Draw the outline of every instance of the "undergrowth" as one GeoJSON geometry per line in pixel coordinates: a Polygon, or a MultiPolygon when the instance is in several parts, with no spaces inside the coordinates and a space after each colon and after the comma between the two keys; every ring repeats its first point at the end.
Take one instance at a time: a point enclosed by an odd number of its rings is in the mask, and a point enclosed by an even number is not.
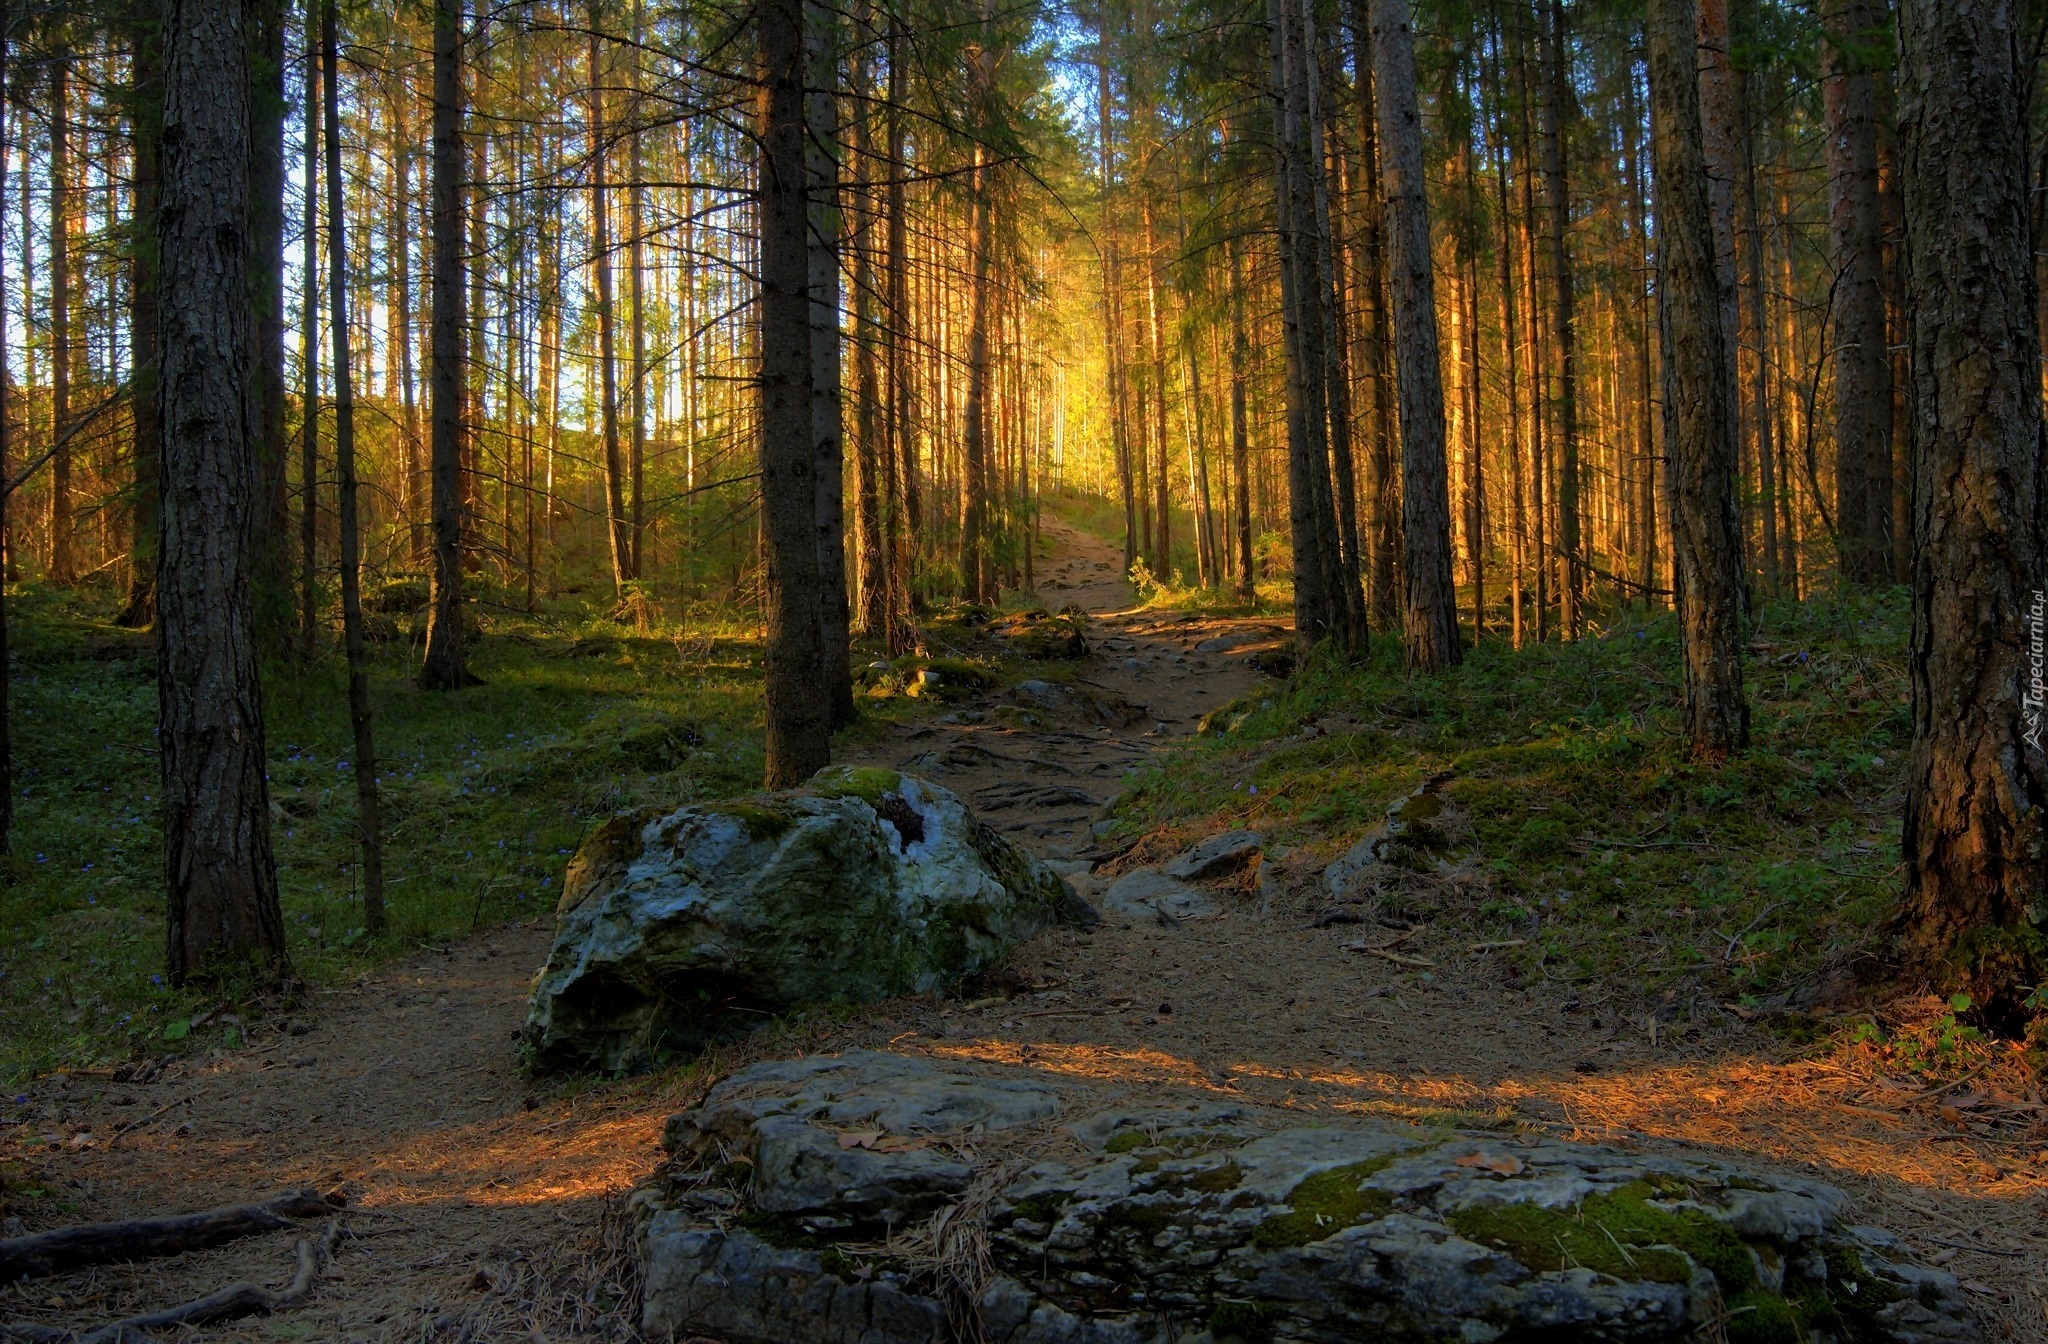
{"type": "MultiPolygon", "coordinates": [[[[264,666],[273,831],[290,958],[298,975],[313,986],[349,979],[388,957],[512,920],[551,915],[562,871],[587,827],[624,808],[729,797],[755,791],[762,776],[760,646],[753,630],[701,611],[678,623],[642,609],[617,622],[563,597],[532,615],[484,600],[471,665],[484,684],[449,695],[416,689],[412,613],[376,613],[371,681],[383,806],[388,936],[374,942],[363,933],[344,667],[331,646],[309,668],[278,660],[264,666]]],[[[10,593],[16,802],[11,851],[0,863],[0,1084],[50,1069],[241,1044],[239,1013],[210,1011],[233,993],[173,990],[165,981],[154,635],[114,627],[115,595],[88,588],[66,593],[25,585],[10,593]]],[[[863,719],[841,743],[879,732],[889,719],[930,711],[908,699],[862,696],[863,719]]]]}
{"type": "Polygon", "coordinates": [[[1356,664],[1319,656],[1291,682],[1269,687],[1210,719],[1219,729],[1140,781],[1122,800],[1118,822],[1126,835],[1201,818],[1214,825],[1244,824],[1328,858],[1377,828],[1392,801],[1445,772],[1444,796],[1468,814],[1473,842],[1445,860],[1479,870],[1462,909],[1418,912],[1467,920],[1478,937],[1507,944],[1519,975],[1578,983],[1625,976],[1651,994],[1705,988],[1752,1008],[1768,1008],[1865,952],[1896,895],[1903,771],[1910,728],[1904,658],[1909,613],[1899,593],[1778,602],[1762,611],[1744,667],[1753,720],[1751,748],[1723,766],[1689,763],[1680,731],[1677,632],[1672,618],[1622,615],[1580,641],[1515,649],[1494,635],[1443,676],[1409,674],[1396,641],[1382,637],[1356,664]]]}

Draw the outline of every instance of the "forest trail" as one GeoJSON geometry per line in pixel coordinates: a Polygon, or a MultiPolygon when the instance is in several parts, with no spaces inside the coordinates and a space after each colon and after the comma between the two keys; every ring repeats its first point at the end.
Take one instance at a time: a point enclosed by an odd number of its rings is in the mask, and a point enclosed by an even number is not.
{"type": "MultiPolygon", "coordinates": [[[[1673,1141],[1822,1175],[1862,1196],[1861,1217],[1906,1235],[1922,1256],[1951,1263],[2013,1338],[2043,1338],[2032,1284],[2013,1292],[2016,1266],[2048,1263],[2040,1182],[1987,1166],[1963,1142],[1931,1143],[1922,1117],[1864,1103],[1829,1064],[1788,1062],[1736,1028],[1711,1040],[1675,1040],[1656,1018],[1557,984],[1516,982],[1502,959],[1450,932],[1325,922],[1312,856],[1276,847],[1261,871],[1212,887],[1219,913],[1173,925],[1110,919],[1090,934],[1056,929],[1021,948],[1010,971],[962,1002],[897,1001],[841,1019],[798,1023],[725,1052],[717,1071],[765,1053],[887,1046],[977,1067],[1032,1069],[1130,1093],[1225,1096],[1286,1108],[1527,1129],[1645,1146],[1673,1141]]],[[[35,1088],[56,1155],[39,1161],[45,1177],[66,1181],[70,1221],[212,1206],[299,1184],[344,1191],[351,1210],[332,1270],[300,1308],[205,1331],[204,1338],[306,1338],[367,1341],[628,1338],[630,1272],[618,1197],[655,1168],[663,1118],[702,1091],[702,1074],[599,1083],[521,1078],[513,1038],[550,932],[536,920],[412,958],[365,982],[320,993],[297,1020],[248,1049],[179,1061],[149,1079],[75,1073],[35,1088]]],[[[994,824],[1053,861],[1102,860],[1075,880],[1090,892],[1139,860],[1158,861],[1198,835],[1154,836],[1122,855],[1090,849],[1097,807],[1207,712],[1258,684],[1245,658],[1287,641],[1284,624],[1138,609],[1109,546],[1048,519],[1056,544],[1041,596],[1089,613],[1090,656],[1023,685],[984,694],[845,754],[848,761],[912,769],[960,793],[994,824]]],[[[238,1279],[283,1280],[294,1234],[275,1233],[153,1264],[0,1287],[0,1316],[82,1325],[182,1301],[238,1279]]]]}

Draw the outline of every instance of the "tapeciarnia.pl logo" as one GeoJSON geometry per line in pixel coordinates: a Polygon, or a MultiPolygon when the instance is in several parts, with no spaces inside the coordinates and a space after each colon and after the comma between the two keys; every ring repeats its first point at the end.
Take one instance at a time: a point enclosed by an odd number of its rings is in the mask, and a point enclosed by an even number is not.
{"type": "Polygon", "coordinates": [[[2044,676],[2044,626],[2048,626],[2048,592],[2037,590],[2032,595],[2025,622],[2027,629],[2026,651],[2027,675],[2021,701],[2025,726],[2024,739],[2037,752],[2042,750],[2044,699],[2048,699],[2048,676],[2044,676]]]}

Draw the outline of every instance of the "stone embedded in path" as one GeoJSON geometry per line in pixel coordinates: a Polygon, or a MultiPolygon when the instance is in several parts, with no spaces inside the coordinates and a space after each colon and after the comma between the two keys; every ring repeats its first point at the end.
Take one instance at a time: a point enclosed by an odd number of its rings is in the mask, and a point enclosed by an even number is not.
{"type": "Polygon", "coordinates": [[[1847,1224],[1848,1196],[1831,1186],[1694,1158],[1646,1155],[1566,1142],[1432,1131],[1382,1122],[1304,1125],[1297,1113],[1202,1101],[1116,1102],[1069,1078],[992,1079],[893,1054],[858,1052],[832,1059],[768,1063],[739,1072],[669,1124],[666,1143],[678,1156],[665,1181],[633,1199],[644,1286],[643,1331],[709,1335],[736,1344],[939,1344],[976,1334],[993,1344],[1213,1344],[1235,1341],[1428,1341],[1595,1340],[1626,1344],[1718,1338],[1762,1344],[1831,1340],[1956,1344],[1982,1339],[1952,1276],[1910,1264],[1882,1232],[1847,1224]]]}
{"type": "Polygon", "coordinates": [[[1146,867],[1132,870],[1118,877],[1099,897],[1099,906],[1103,912],[1141,921],[1155,921],[1170,927],[1183,920],[1205,917],[1217,913],[1217,904],[1207,893],[1164,875],[1158,869],[1146,867]]]}
{"type": "Polygon", "coordinates": [[[1166,876],[1183,881],[1199,880],[1234,871],[1248,864],[1260,850],[1263,842],[1261,834],[1248,830],[1229,830],[1206,838],[1185,850],[1166,864],[1162,870],[1166,876]]]}
{"type": "Polygon", "coordinates": [[[1092,923],[1094,913],[1045,865],[976,819],[954,794],[927,781],[881,769],[828,769],[803,788],[736,803],[701,804],[666,813],[649,808],[611,819],[588,839],[568,867],[550,955],[536,981],[523,1037],[530,1059],[540,1067],[630,1071],[669,1053],[691,1052],[779,1012],[808,1005],[858,1003],[947,988],[998,963],[1016,943],[1057,922],[1092,923]]]}

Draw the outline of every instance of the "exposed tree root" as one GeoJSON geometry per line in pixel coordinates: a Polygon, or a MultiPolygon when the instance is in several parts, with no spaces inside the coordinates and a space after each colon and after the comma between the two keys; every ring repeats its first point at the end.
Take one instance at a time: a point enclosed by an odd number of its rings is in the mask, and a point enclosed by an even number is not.
{"type": "Polygon", "coordinates": [[[0,1281],[39,1277],[89,1265],[171,1255],[215,1245],[292,1225],[289,1219],[335,1213],[335,1205],[310,1189],[284,1193],[258,1203],[222,1207],[197,1213],[72,1226],[0,1241],[0,1281]]]}

